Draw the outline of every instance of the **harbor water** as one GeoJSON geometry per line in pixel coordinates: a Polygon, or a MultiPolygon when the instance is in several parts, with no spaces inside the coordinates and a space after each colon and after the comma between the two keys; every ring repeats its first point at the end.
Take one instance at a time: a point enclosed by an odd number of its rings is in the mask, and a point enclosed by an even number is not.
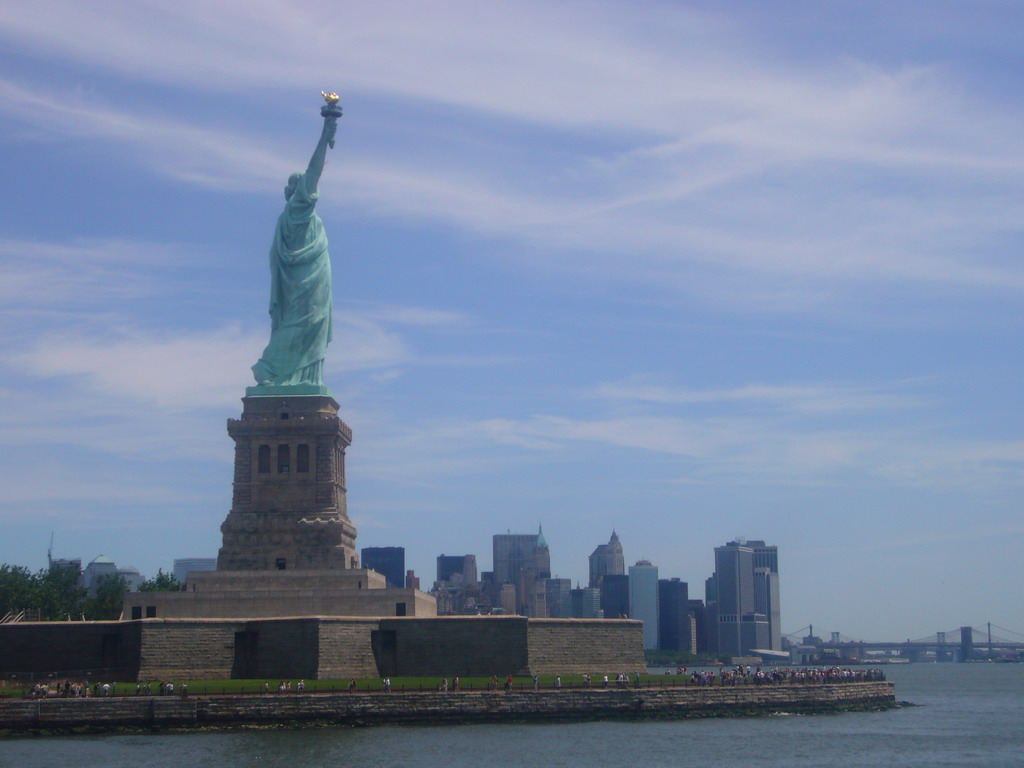
{"type": "Polygon", "coordinates": [[[607,765],[721,767],[725,766],[807,768],[981,766],[988,768],[1018,768],[1024,764],[1024,664],[894,664],[884,669],[896,686],[897,699],[915,705],[889,711],[667,721],[346,728],[280,729],[11,738],[0,741],[0,766],[100,765],[108,767],[207,765],[240,766],[414,766],[456,768],[463,766],[535,766],[577,768],[607,765]]]}

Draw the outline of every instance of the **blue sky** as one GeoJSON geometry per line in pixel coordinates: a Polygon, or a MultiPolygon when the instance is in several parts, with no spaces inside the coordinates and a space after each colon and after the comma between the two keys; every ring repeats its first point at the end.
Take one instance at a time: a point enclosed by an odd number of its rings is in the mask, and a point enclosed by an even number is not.
{"type": "Polygon", "coordinates": [[[408,563],[429,586],[437,554],[475,553],[488,570],[492,533],[545,530],[556,575],[585,581],[587,555],[616,528],[630,563],[646,557],[701,598],[716,546],[741,535],[779,545],[784,632],[807,626],[864,638],[918,637],[984,621],[1024,632],[1024,612],[1012,596],[1024,582],[1022,359],[1024,168],[1023,8],[1016,2],[639,2],[290,2],[13,0],[0,15],[0,154],[5,172],[0,213],[0,561],[42,567],[51,530],[59,557],[107,555],[151,575],[177,557],[215,555],[230,499],[232,445],[225,432],[268,335],[266,256],[288,173],[304,168],[319,132],[320,89],[339,90],[345,113],[321,183],[320,205],[334,262],[335,339],[328,352],[327,379],[355,436],[348,458],[349,503],[360,546],[406,546],[408,563]]]}

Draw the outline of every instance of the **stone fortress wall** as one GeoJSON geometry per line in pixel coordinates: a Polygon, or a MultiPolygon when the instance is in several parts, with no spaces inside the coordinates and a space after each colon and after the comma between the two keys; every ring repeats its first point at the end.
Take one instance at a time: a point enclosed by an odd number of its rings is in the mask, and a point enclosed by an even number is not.
{"type": "Polygon", "coordinates": [[[250,679],[275,678],[335,679],[382,676],[473,676],[589,673],[633,673],[646,671],[642,646],[642,623],[631,620],[528,619],[520,616],[410,617],[398,618],[315,616],[247,619],[144,619],[131,621],[18,623],[0,626],[0,678],[55,675],[59,679],[84,677],[114,680],[250,679]]]}
{"type": "Polygon", "coordinates": [[[635,621],[635,636],[622,631],[619,620],[597,619],[531,619],[526,626],[528,654],[527,667],[535,673],[546,674],[577,674],[592,673],[596,669],[629,674],[646,671],[642,649],[642,622],[635,621]],[[641,646],[639,660],[631,652],[634,641],[641,646]]]}

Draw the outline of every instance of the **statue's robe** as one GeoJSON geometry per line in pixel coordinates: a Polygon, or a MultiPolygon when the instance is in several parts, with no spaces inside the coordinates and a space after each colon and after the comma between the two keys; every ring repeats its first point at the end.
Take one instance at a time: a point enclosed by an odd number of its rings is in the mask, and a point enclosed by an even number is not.
{"type": "Polygon", "coordinates": [[[323,384],[323,363],[327,345],[332,337],[332,304],[331,271],[327,240],[321,219],[314,210],[319,193],[307,190],[304,174],[297,182],[278,221],[270,254],[271,290],[269,311],[272,319],[271,338],[260,359],[252,368],[256,381],[262,385],[323,384]]]}

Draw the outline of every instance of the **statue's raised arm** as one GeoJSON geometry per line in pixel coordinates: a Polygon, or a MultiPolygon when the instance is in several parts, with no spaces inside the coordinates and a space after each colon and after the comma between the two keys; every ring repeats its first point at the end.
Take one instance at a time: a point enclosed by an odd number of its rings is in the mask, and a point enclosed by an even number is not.
{"type": "Polygon", "coordinates": [[[337,105],[337,94],[329,94],[322,92],[327,104],[322,110],[324,122],[320,139],[311,158],[305,175],[307,190],[311,193],[316,192],[320,177],[323,171],[328,146],[333,149],[338,119],[342,111],[337,105]]]}
{"type": "Polygon", "coordinates": [[[327,394],[323,382],[323,368],[326,349],[332,335],[332,316],[331,267],[323,224],[315,209],[319,197],[318,184],[323,171],[327,148],[333,147],[338,118],[341,114],[337,94],[323,94],[327,104],[320,110],[324,120],[321,135],[305,173],[296,173],[291,176],[285,189],[286,206],[278,220],[270,255],[271,283],[270,310],[272,331],[270,341],[253,370],[258,386],[250,389],[248,394],[327,394]]]}

